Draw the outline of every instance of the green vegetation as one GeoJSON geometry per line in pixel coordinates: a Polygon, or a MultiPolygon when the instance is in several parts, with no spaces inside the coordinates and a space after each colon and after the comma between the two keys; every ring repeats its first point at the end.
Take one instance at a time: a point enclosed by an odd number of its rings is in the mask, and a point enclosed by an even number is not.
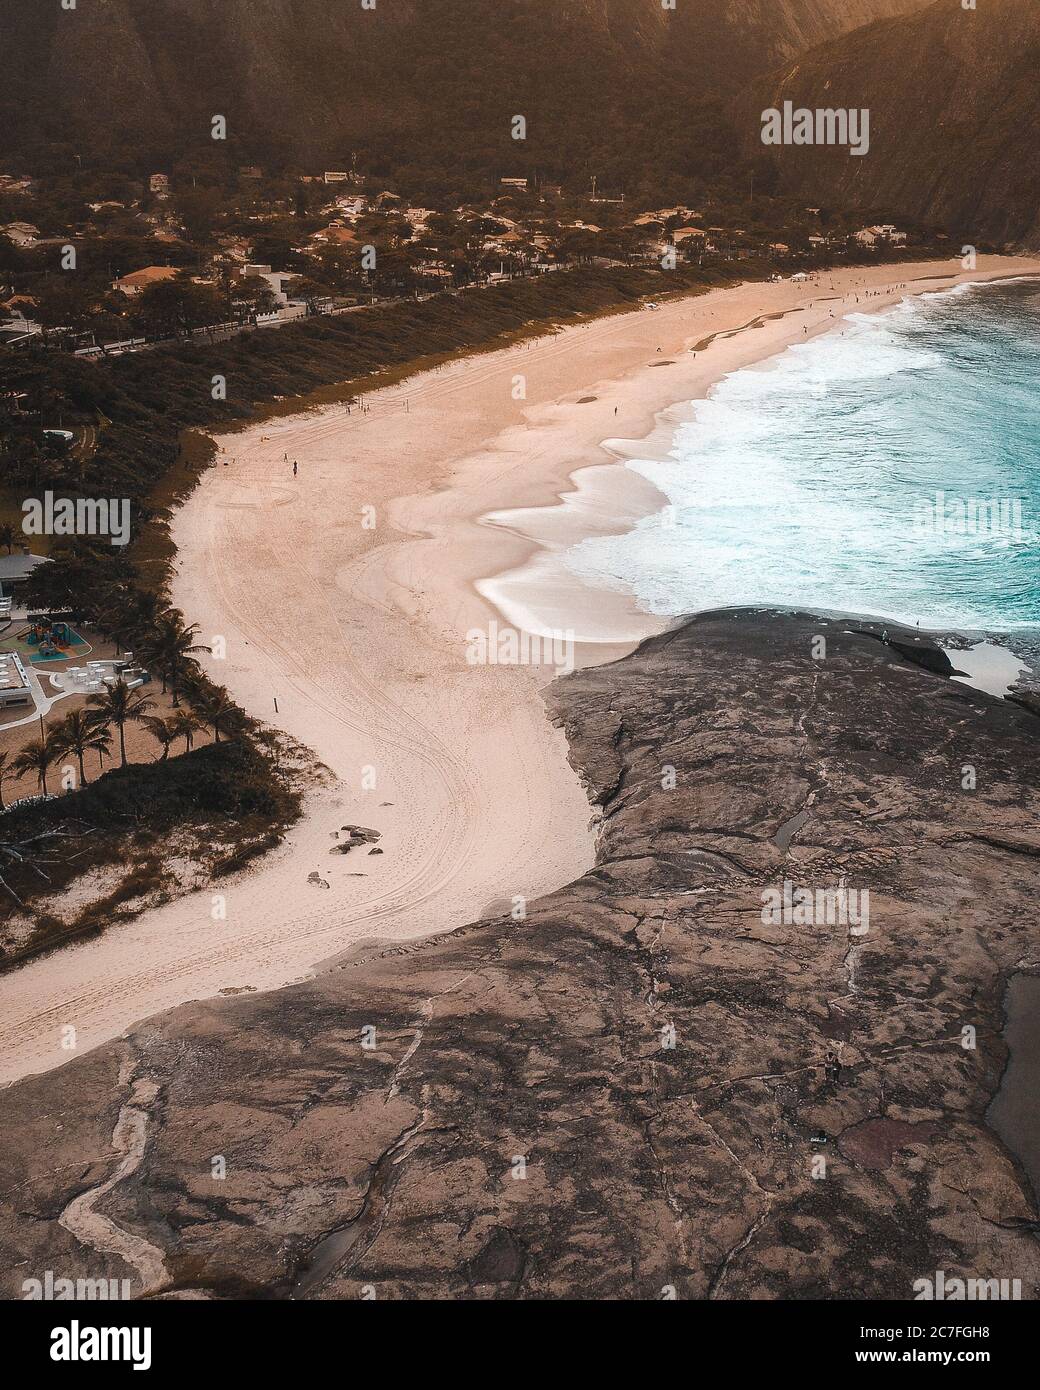
{"type": "Polygon", "coordinates": [[[273,752],[263,741],[244,739],[205,746],[177,758],[113,769],[93,783],[63,797],[16,807],[0,820],[0,871],[9,895],[30,907],[34,898],[59,896],[82,873],[110,868],[119,882],[104,899],[64,923],[51,913],[33,912],[31,930],[18,940],[0,936],[0,967],[5,967],[105,927],[174,890],[173,878],[165,866],[172,846],[213,877],[232,872],[277,843],[299,810],[298,795],[276,771],[273,752]]]}

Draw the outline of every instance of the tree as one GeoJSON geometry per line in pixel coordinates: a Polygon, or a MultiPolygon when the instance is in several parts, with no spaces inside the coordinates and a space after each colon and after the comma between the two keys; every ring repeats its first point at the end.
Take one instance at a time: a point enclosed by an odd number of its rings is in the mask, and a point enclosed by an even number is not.
{"type": "Polygon", "coordinates": [[[165,600],[152,590],[132,587],[128,584],[119,584],[104,593],[94,608],[93,615],[96,625],[125,650],[147,642],[157,625],[173,612],[165,600]]]}
{"type": "Polygon", "coordinates": [[[185,228],[192,243],[206,243],[213,235],[219,218],[224,210],[225,198],[221,190],[215,187],[202,187],[178,193],[174,201],[175,210],[185,228]]]}
{"type": "Polygon", "coordinates": [[[144,715],[140,721],[141,725],[163,747],[160,761],[164,762],[168,759],[171,746],[178,736],[178,730],[172,719],[159,716],[144,715]]]}
{"type": "Polygon", "coordinates": [[[78,709],[68,713],[54,730],[53,741],[60,757],[71,753],[78,759],[81,786],[89,784],[85,774],[84,757],[88,751],[97,751],[100,761],[111,750],[111,738],[104,723],[94,714],[85,709],[78,709]]]}
{"type": "Polygon", "coordinates": [[[6,547],[8,555],[12,553],[16,540],[14,529],[10,524],[5,524],[0,527],[0,543],[6,547]]]}
{"type": "Polygon", "coordinates": [[[242,731],[243,717],[241,710],[235,705],[227,691],[203,679],[186,687],[186,694],[193,709],[201,720],[213,730],[215,742],[220,743],[221,732],[231,739],[242,731]]]}
{"type": "Polygon", "coordinates": [[[48,795],[47,774],[60,755],[59,750],[50,732],[46,731],[40,738],[32,741],[23,747],[12,763],[12,769],[18,775],[34,774],[44,795],[48,795]]]}
{"type": "Polygon", "coordinates": [[[97,710],[100,717],[107,724],[114,725],[118,728],[121,762],[122,768],[127,766],[125,743],[125,725],[132,721],[139,721],[153,709],[154,702],[141,694],[134,691],[121,679],[108,686],[104,693],[91,696],[88,701],[89,705],[97,710]]]}
{"type": "Polygon", "coordinates": [[[236,317],[240,319],[272,312],[278,307],[278,301],[268,282],[257,277],[250,277],[241,282],[232,289],[232,307],[236,317]]]}
{"type": "Polygon", "coordinates": [[[9,754],[5,751],[0,751],[0,813],[5,809],[5,804],[3,798],[3,786],[4,782],[13,772],[13,768],[10,764],[9,754]]]}
{"type": "Polygon", "coordinates": [[[167,612],[157,618],[153,631],[142,640],[142,648],[145,659],[154,664],[162,678],[162,691],[166,693],[168,683],[172,681],[174,688],[174,706],[179,705],[178,690],[196,664],[192,658],[194,653],[211,649],[194,641],[199,631],[198,625],[185,626],[180,614],[175,612],[167,612]]]}
{"type": "Polygon", "coordinates": [[[172,335],[222,322],[225,317],[225,309],[216,287],[209,285],[199,285],[188,279],[177,278],[156,282],[147,286],[134,302],[132,313],[134,318],[146,331],[156,335],[172,335]]]}
{"type": "Polygon", "coordinates": [[[170,724],[173,729],[175,737],[183,737],[185,741],[185,753],[191,751],[194,741],[194,736],[200,727],[197,719],[189,711],[179,709],[170,719],[170,724]]]}

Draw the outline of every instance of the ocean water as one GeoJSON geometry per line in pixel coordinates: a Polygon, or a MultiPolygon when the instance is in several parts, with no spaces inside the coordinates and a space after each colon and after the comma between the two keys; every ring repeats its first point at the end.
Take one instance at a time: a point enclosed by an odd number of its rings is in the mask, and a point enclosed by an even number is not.
{"type": "Polygon", "coordinates": [[[563,554],[564,564],[585,580],[630,591],[641,610],[668,617],[733,605],[807,608],[883,616],[938,631],[1034,632],[1040,621],[1040,282],[1020,280],[917,297],[882,315],[852,314],[827,335],[796,346],[764,365],[730,374],[694,407],[694,419],[678,428],[668,458],[629,461],[667,498],[667,505],[623,535],[588,538],[563,554]]]}

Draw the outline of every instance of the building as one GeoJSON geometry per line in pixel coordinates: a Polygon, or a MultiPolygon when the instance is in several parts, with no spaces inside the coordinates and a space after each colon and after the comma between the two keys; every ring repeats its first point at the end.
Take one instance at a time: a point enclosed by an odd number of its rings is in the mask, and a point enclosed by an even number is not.
{"type": "Polygon", "coordinates": [[[149,266],[113,281],[112,289],[121,292],[128,297],[135,297],[150,285],[174,278],[179,274],[178,268],[166,266],[149,266]]]}
{"type": "Polygon", "coordinates": [[[33,706],[35,702],[26,671],[18,655],[14,653],[0,654],[0,709],[17,706],[33,706]]]}
{"type": "Polygon", "coordinates": [[[500,184],[505,187],[510,187],[525,191],[528,187],[528,178],[523,178],[504,177],[500,179],[500,184]]]}
{"type": "Polygon", "coordinates": [[[351,176],[348,171],[325,171],[324,176],[324,181],[326,184],[346,182],[350,180],[351,176]]]}
{"type": "Polygon", "coordinates": [[[907,240],[907,234],[896,230],[895,224],[879,224],[862,229],[854,234],[854,239],[864,246],[873,247],[879,242],[891,245],[904,245],[907,240]]]}
{"type": "Polygon", "coordinates": [[[149,183],[149,189],[151,193],[160,198],[165,198],[169,196],[170,192],[170,181],[168,175],[161,173],[157,173],[150,176],[149,183]]]}
{"type": "Polygon", "coordinates": [[[280,309],[286,309],[289,305],[289,300],[285,288],[287,283],[299,277],[295,274],[283,272],[274,272],[269,264],[251,263],[245,265],[243,269],[243,277],[263,280],[268,284],[280,309]]]}
{"type": "Polygon", "coordinates": [[[331,224],[330,226],[314,234],[314,239],[324,241],[330,245],[337,246],[350,246],[358,243],[358,237],[352,229],[339,224],[331,224]]]}
{"type": "Polygon", "coordinates": [[[24,583],[38,566],[49,563],[47,557],[32,554],[24,545],[20,553],[8,555],[0,555],[0,597],[12,599],[18,586],[24,583]]]}
{"type": "Polygon", "coordinates": [[[0,309],[10,316],[24,319],[27,315],[27,311],[37,305],[38,301],[33,296],[21,294],[15,294],[0,303],[0,309]]]}
{"type": "Polygon", "coordinates": [[[23,222],[13,222],[6,225],[3,230],[8,239],[16,246],[23,249],[30,248],[36,245],[40,236],[39,230],[36,226],[23,222]]]}

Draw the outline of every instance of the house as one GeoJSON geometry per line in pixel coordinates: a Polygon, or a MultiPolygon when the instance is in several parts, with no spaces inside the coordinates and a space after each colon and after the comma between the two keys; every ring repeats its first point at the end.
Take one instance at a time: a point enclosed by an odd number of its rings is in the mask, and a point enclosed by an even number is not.
{"type": "Polygon", "coordinates": [[[11,296],[0,306],[0,310],[6,316],[0,329],[4,345],[12,345],[26,341],[32,337],[41,335],[43,331],[42,324],[29,318],[29,311],[38,301],[30,296],[16,294],[11,296]]]}
{"type": "Polygon", "coordinates": [[[0,303],[0,309],[14,317],[24,318],[26,308],[35,307],[38,302],[33,296],[21,294],[14,294],[6,300],[0,303]]]}
{"type": "Polygon", "coordinates": [[[672,239],[675,244],[679,244],[690,237],[707,240],[708,233],[703,229],[691,226],[687,226],[676,229],[672,235],[672,239]]]}
{"type": "Polygon", "coordinates": [[[36,245],[40,236],[39,230],[36,226],[23,222],[13,222],[6,225],[3,229],[4,233],[13,244],[20,248],[29,248],[36,245]]]}
{"type": "Polygon", "coordinates": [[[505,187],[515,188],[521,190],[526,190],[528,186],[528,178],[504,177],[500,179],[500,184],[505,187]]]}
{"type": "Polygon", "coordinates": [[[297,275],[291,273],[273,272],[271,265],[255,263],[245,265],[243,269],[243,278],[259,278],[267,283],[274,295],[280,309],[286,309],[289,305],[289,299],[285,289],[286,283],[298,278],[297,275]]]}
{"type": "Polygon", "coordinates": [[[862,229],[854,234],[854,239],[862,245],[872,247],[880,241],[892,245],[905,245],[907,240],[907,234],[896,230],[894,224],[880,224],[862,229]]]}
{"type": "Polygon", "coordinates": [[[25,582],[36,568],[43,564],[50,563],[47,557],[32,554],[27,546],[23,546],[20,553],[0,554],[0,596],[7,598],[13,597],[16,587],[25,582]]]}
{"type": "Polygon", "coordinates": [[[348,171],[325,171],[324,176],[324,181],[326,184],[346,182],[350,180],[351,176],[348,171]]]}
{"type": "Polygon", "coordinates": [[[357,234],[351,229],[335,222],[328,227],[314,234],[314,240],[324,241],[331,246],[346,246],[358,244],[357,234]]]}
{"type": "Polygon", "coordinates": [[[113,290],[121,292],[128,297],[134,297],[151,285],[175,278],[180,272],[176,267],[164,266],[149,266],[115,280],[112,285],[113,290]]]}
{"type": "Polygon", "coordinates": [[[670,207],[647,212],[634,219],[633,225],[641,226],[656,222],[663,222],[673,217],[681,217],[687,222],[703,218],[704,213],[691,210],[684,206],[670,207]]]}
{"type": "Polygon", "coordinates": [[[170,191],[170,183],[168,175],[161,173],[157,173],[150,176],[149,183],[149,189],[152,194],[159,198],[165,198],[169,197],[170,191]]]}

